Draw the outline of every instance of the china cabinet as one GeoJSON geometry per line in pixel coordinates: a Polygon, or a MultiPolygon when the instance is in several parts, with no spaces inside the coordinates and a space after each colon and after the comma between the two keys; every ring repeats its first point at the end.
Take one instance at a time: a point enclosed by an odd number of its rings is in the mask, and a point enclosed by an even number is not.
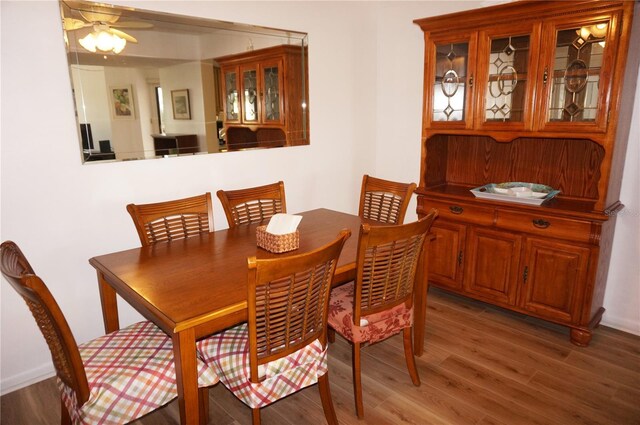
{"type": "Polygon", "coordinates": [[[303,56],[305,54],[299,46],[284,45],[249,51],[242,53],[216,58],[222,73],[222,91],[224,95],[223,106],[224,110],[223,121],[229,147],[234,145],[234,135],[238,135],[237,139],[246,147],[253,147],[259,144],[282,142],[278,145],[295,145],[307,143],[308,133],[308,113],[304,101],[307,91],[306,60],[303,56]]]}
{"type": "Polygon", "coordinates": [[[429,280],[432,285],[516,311],[568,326],[574,344],[587,345],[604,312],[603,300],[616,215],[623,207],[619,200],[621,175],[629,132],[630,117],[619,121],[620,111],[632,106],[637,78],[637,52],[631,51],[630,69],[625,73],[634,2],[589,0],[569,2],[524,1],[416,20],[425,35],[423,125],[420,185],[417,190],[419,217],[435,207],[441,212],[432,229],[435,237],[429,250],[429,280]],[[539,205],[475,197],[470,190],[490,183],[525,182],[547,185],[561,193],[539,205]]]}

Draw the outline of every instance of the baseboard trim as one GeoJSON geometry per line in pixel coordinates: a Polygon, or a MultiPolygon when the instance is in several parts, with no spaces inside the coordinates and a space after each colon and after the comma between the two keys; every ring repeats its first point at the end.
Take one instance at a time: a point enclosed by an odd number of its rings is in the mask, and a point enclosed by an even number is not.
{"type": "Polygon", "coordinates": [[[610,310],[607,311],[602,320],[601,324],[621,331],[640,336],[640,323],[636,321],[618,317],[612,316],[610,310]]]}
{"type": "Polygon", "coordinates": [[[55,375],[53,365],[49,363],[41,366],[7,378],[0,381],[0,396],[14,391],[51,377],[55,375]]]}

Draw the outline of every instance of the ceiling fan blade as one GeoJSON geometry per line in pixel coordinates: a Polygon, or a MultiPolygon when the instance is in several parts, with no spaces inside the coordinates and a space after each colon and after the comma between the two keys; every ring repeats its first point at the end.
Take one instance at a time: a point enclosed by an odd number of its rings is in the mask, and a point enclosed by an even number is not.
{"type": "Polygon", "coordinates": [[[109,25],[113,27],[124,28],[141,29],[145,29],[152,28],[153,24],[145,22],[137,21],[130,21],[126,22],[120,22],[113,24],[109,25]]]}
{"type": "Polygon", "coordinates": [[[110,32],[132,43],[137,43],[137,39],[130,35],[124,32],[114,28],[110,28],[109,31],[110,32]]]}
{"type": "Polygon", "coordinates": [[[102,22],[111,24],[117,22],[120,16],[116,12],[111,10],[107,8],[102,8],[97,6],[93,6],[90,10],[84,10],[80,11],[81,16],[86,20],[93,23],[98,22],[102,22]]]}
{"type": "Polygon", "coordinates": [[[77,19],[65,17],[63,22],[63,26],[65,30],[70,31],[80,29],[91,25],[90,23],[86,23],[83,21],[79,19],[77,19]]]}

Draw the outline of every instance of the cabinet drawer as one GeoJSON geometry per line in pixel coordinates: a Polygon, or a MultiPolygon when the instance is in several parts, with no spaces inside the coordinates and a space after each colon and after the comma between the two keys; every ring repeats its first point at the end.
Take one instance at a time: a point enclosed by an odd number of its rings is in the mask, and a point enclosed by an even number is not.
{"type": "Polygon", "coordinates": [[[439,216],[448,219],[483,225],[492,225],[494,222],[495,209],[475,206],[470,206],[466,204],[460,204],[453,202],[446,202],[427,200],[423,200],[422,204],[427,212],[430,208],[435,208],[439,211],[439,216]]]}
{"type": "Polygon", "coordinates": [[[497,225],[500,228],[546,236],[582,242],[589,242],[591,238],[591,222],[557,217],[539,214],[499,210],[498,212],[497,225]]]}

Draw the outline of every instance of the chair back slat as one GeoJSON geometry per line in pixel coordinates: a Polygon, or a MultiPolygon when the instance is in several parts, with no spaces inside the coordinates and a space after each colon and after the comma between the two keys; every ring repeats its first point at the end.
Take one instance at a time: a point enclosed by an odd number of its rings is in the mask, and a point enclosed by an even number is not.
{"type": "Polygon", "coordinates": [[[276,214],[283,212],[282,203],[279,199],[257,199],[235,205],[232,209],[233,222],[237,225],[255,223],[271,217],[276,214]]]}
{"type": "Polygon", "coordinates": [[[279,182],[267,185],[244,189],[226,191],[222,190],[217,191],[217,195],[221,202],[229,225],[229,227],[260,222],[273,216],[278,213],[286,213],[286,204],[284,184],[281,180],[279,182]]]}
{"type": "Polygon", "coordinates": [[[210,193],[193,197],[163,202],[148,204],[127,204],[127,209],[133,220],[140,239],[143,246],[151,245],[160,242],[182,239],[213,231],[213,211],[210,193]]]}
{"type": "Polygon", "coordinates": [[[258,366],[286,356],[302,348],[317,339],[326,347],[326,328],[330,288],[337,262],[344,242],[350,235],[350,231],[344,229],[335,241],[317,250],[302,254],[274,259],[249,259],[248,297],[251,376],[253,382],[259,382],[258,366]]]}
{"type": "Polygon", "coordinates": [[[9,240],[0,245],[0,270],[5,278],[24,300],[29,308],[49,348],[58,378],[76,392],[78,407],[88,401],[89,393],[87,379],[76,341],[60,308],[45,284],[34,272],[27,260],[17,245],[9,240]]]}
{"type": "Polygon", "coordinates": [[[402,196],[381,192],[365,192],[363,215],[366,218],[385,223],[398,224],[400,212],[403,200],[402,196]]]}
{"type": "Polygon", "coordinates": [[[416,187],[416,183],[401,183],[375,178],[364,174],[362,185],[359,209],[359,215],[366,219],[387,224],[402,224],[405,216],[409,201],[416,187]]]}
{"type": "Polygon", "coordinates": [[[357,273],[355,292],[354,313],[354,323],[359,324],[361,317],[389,309],[404,302],[410,307],[412,301],[416,272],[422,261],[424,241],[432,223],[438,213],[433,209],[427,216],[416,222],[403,225],[391,226],[371,226],[367,224],[362,224],[358,248],[357,273]]]}

